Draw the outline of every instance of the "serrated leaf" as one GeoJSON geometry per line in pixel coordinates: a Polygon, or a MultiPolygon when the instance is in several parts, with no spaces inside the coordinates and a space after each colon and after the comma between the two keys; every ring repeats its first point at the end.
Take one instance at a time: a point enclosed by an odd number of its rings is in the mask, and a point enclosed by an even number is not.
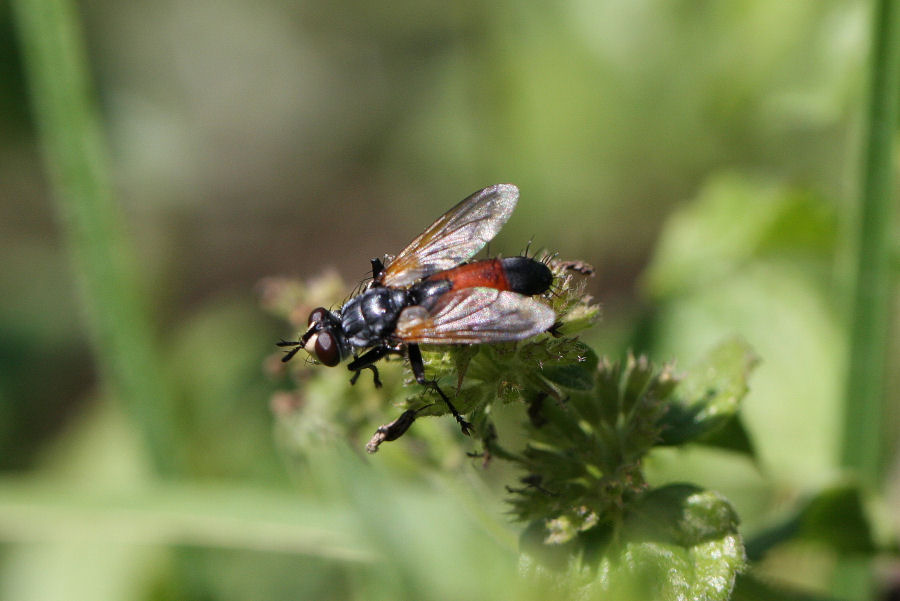
{"type": "Polygon", "coordinates": [[[659,423],[662,427],[662,445],[675,445],[696,439],[724,426],[737,412],[741,401],[748,390],[748,377],[759,360],[747,343],[740,339],[731,339],[715,347],[700,364],[691,369],[679,384],[673,394],[673,401],[659,423]]]}
{"type": "Polygon", "coordinates": [[[802,540],[824,544],[842,554],[869,554],[876,551],[868,518],[865,511],[859,488],[853,484],[843,484],[823,490],[802,504],[795,512],[779,523],[757,534],[747,544],[748,555],[752,559],[759,559],[772,547],[789,540],[802,540]]]}

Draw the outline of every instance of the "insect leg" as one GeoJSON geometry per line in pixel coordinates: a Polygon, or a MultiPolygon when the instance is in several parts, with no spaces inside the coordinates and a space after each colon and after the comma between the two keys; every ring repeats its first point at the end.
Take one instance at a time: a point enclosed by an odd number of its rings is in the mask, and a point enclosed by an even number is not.
{"type": "Polygon", "coordinates": [[[382,383],[379,377],[378,371],[374,363],[381,359],[392,351],[388,346],[378,346],[368,351],[359,357],[355,357],[353,361],[348,365],[348,369],[355,372],[350,381],[354,385],[363,369],[368,369],[372,370],[376,388],[381,387],[382,383]]]}
{"type": "Polygon", "coordinates": [[[470,434],[471,424],[464,419],[444,392],[440,389],[435,380],[426,380],[424,370],[424,363],[418,344],[407,344],[407,354],[410,362],[410,366],[418,383],[437,392],[447,405],[451,413],[460,425],[462,432],[466,435],[470,434]]]}
{"type": "Polygon", "coordinates": [[[370,261],[372,268],[372,272],[373,280],[378,281],[381,276],[385,270],[385,266],[380,258],[372,258],[370,261]]]}

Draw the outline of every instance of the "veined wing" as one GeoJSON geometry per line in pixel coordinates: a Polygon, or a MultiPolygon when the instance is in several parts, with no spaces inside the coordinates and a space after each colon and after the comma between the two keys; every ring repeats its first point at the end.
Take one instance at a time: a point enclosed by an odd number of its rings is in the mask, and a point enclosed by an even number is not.
{"type": "Polygon", "coordinates": [[[407,246],[386,266],[381,281],[386,286],[405,287],[431,274],[454,267],[472,257],[494,237],[509,218],[517,203],[519,191],[516,186],[509,184],[497,184],[474,193],[453,207],[407,246]]]}
{"type": "Polygon", "coordinates": [[[432,344],[472,344],[502,342],[524,339],[548,330],[556,320],[555,311],[533,298],[507,291],[501,291],[491,288],[465,288],[445,294],[430,311],[418,306],[409,307],[400,314],[394,334],[405,342],[432,344]]]}

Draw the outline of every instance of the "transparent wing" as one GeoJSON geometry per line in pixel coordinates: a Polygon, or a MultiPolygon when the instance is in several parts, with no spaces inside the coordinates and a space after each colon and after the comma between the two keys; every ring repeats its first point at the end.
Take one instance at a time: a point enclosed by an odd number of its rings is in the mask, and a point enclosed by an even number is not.
{"type": "Polygon", "coordinates": [[[395,331],[396,336],[406,342],[430,344],[473,344],[510,341],[528,338],[549,329],[556,320],[555,312],[549,307],[530,297],[507,291],[501,291],[491,288],[467,288],[446,293],[430,311],[417,306],[407,308],[400,315],[395,331]]]}
{"type": "Polygon", "coordinates": [[[509,218],[517,203],[519,191],[516,186],[509,184],[497,184],[474,193],[453,207],[399,253],[386,267],[381,280],[384,285],[395,287],[407,286],[431,274],[451,268],[469,259],[494,237],[509,218]]]}

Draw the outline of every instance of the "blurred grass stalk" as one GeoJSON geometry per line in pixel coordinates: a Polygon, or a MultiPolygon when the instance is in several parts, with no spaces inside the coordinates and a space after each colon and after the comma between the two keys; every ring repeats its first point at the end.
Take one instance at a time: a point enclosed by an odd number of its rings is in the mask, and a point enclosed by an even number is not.
{"type": "MultiPolygon", "coordinates": [[[[843,425],[842,465],[855,473],[867,487],[876,491],[884,474],[884,462],[889,444],[885,387],[892,286],[891,266],[893,210],[893,143],[897,122],[898,87],[900,83],[900,7],[895,0],[877,0],[873,3],[869,85],[864,143],[860,201],[852,258],[854,268],[849,326],[849,348],[843,425]]],[[[868,566],[851,566],[838,572],[835,592],[845,598],[856,599],[870,598],[871,587],[868,566]]]]}
{"type": "Polygon", "coordinates": [[[65,543],[77,540],[81,543],[200,546],[211,548],[290,553],[353,563],[369,563],[376,559],[376,553],[360,535],[358,526],[350,518],[352,510],[339,501],[326,505],[297,498],[296,494],[268,489],[241,488],[236,486],[221,487],[178,482],[160,483],[130,491],[112,493],[91,488],[59,490],[55,485],[3,476],[0,480],[0,530],[4,542],[39,543],[65,543]]]}
{"type": "Polygon", "coordinates": [[[72,0],[13,0],[12,5],[31,93],[33,117],[39,133],[47,169],[50,175],[57,215],[76,278],[102,385],[121,401],[143,434],[156,468],[161,474],[173,474],[177,467],[172,398],[161,367],[161,359],[154,342],[150,318],[139,287],[134,252],[125,233],[122,216],[114,200],[108,158],[93,95],[77,11],[72,0]]]}
{"type": "Polygon", "coordinates": [[[849,335],[849,350],[842,453],[842,465],[854,470],[868,487],[877,487],[882,479],[887,448],[885,414],[885,377],[887,342],[890,325],[892,281],[891,267],[893,210],[892,196],[893,180],[893,142],[897,120],[898,87],[900,82],[900,7],[895,0],[877,0],[874,20],[867,120],[864,142],[860,202],[853,258],[855,269],[853,280],[849,335]]]}

